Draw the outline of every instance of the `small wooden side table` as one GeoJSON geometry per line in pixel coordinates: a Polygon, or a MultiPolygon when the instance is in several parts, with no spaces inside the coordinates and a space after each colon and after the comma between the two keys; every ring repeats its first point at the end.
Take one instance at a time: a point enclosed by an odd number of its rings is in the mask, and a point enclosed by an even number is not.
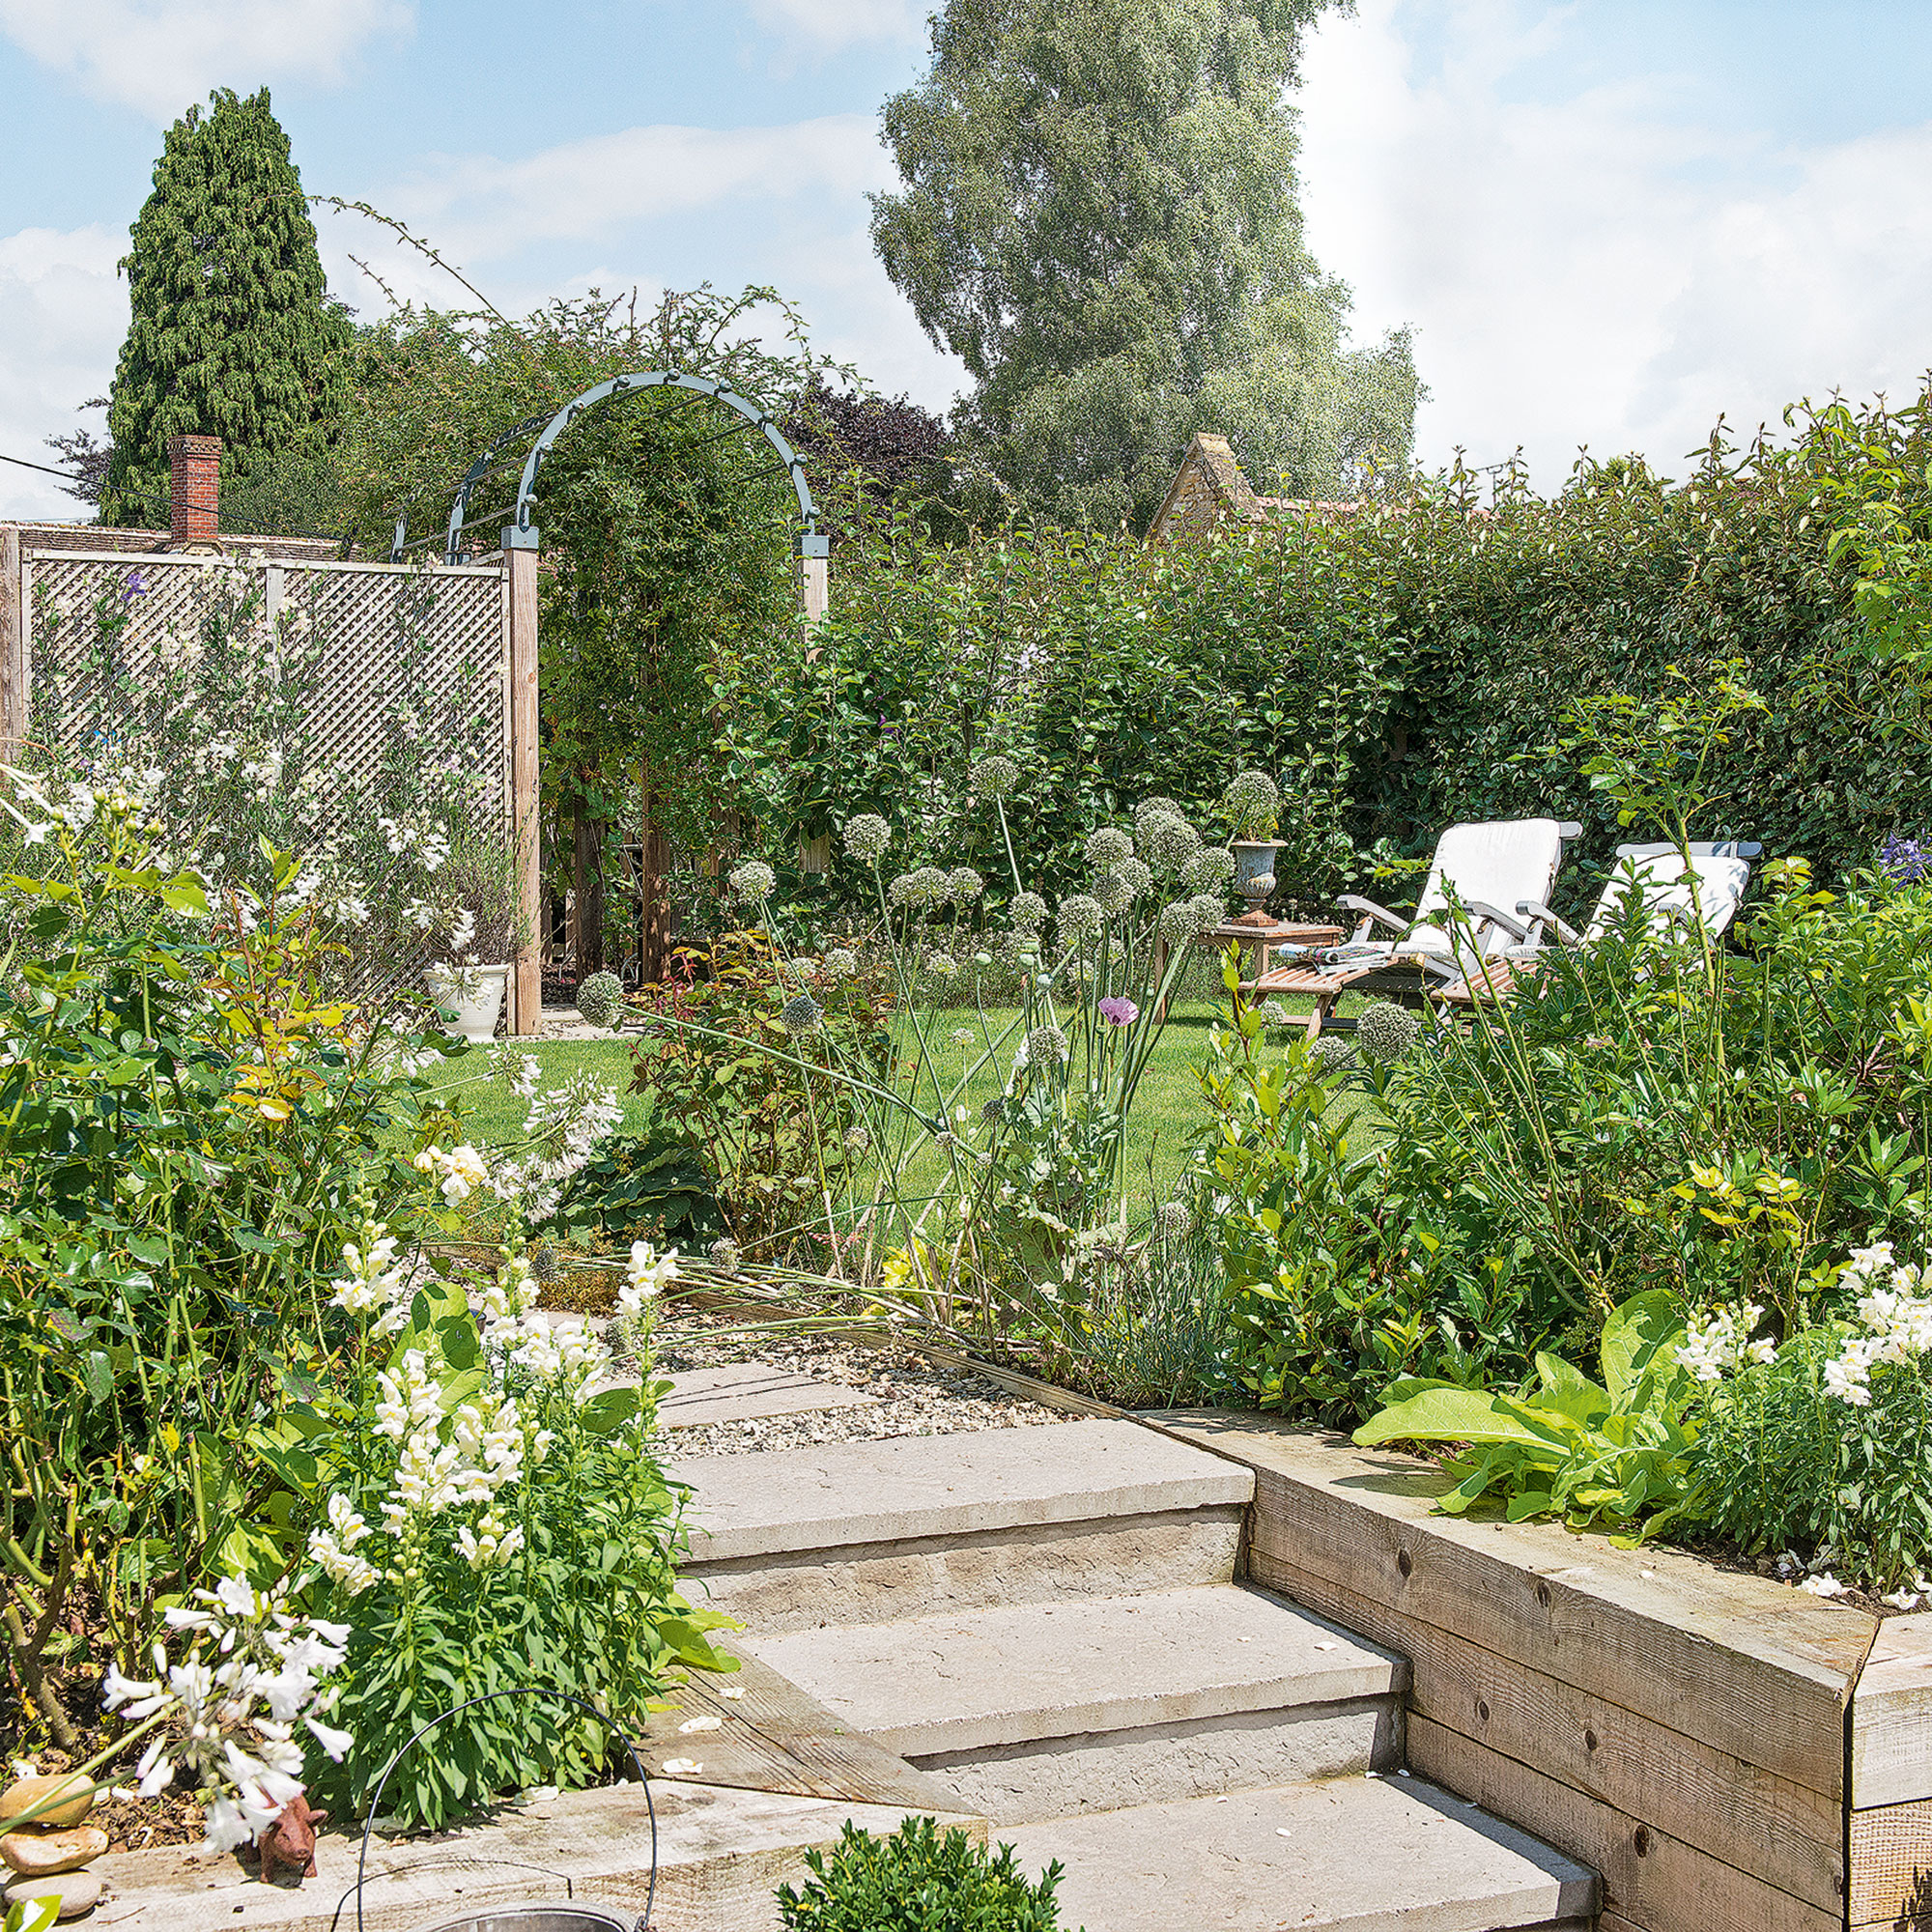
{"type": "Polygon", "coordinates": [[[1280,945],[1320,946],[1340,945],[1345,935],[1344,928],[1335,925],[1278,923],[1264,915],[1246,914],[1210,929],[1205,936],[1224,946],[1231,942],[1257,949],[1252,976],[1240,982],[1243,993],[1254,993],[1258,980],[1267,972],[1269,948],[1280,945]]]}

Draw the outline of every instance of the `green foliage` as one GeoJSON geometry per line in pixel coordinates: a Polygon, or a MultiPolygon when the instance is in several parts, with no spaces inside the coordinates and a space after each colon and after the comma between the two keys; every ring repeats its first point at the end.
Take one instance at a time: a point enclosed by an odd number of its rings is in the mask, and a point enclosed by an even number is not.
{"type": "Polygon", "coordinates": [[[685,1149],[696,1146],[730,1236],[752,1258],[773,1260],[814,1251],[823,1260],[839,1244],[829,1203],[843,1194],[867,1151],[850,1083],[831,1069],[842,1065],[876,1079],[889,1051],[885,1004],[860,976],[817,976],[810,996],[820,1017],[810,1034],[795,1037],[781,1016],[800,985],[785,975],[766,934],[753,930],[724,935],[711,949],[680,952],[678,980],[648,991],[642,1035],[634,1051],[633,1091],[650,1095],[663,1122],[675,1123],[685,1149]]]}
{"type": "Polygon", "coordinates": [[[1225,970],[1233,1004],[1231,1023],[1215,1027],[1202,1081],[1211,1123],[1195,1155],[1195,1208],[1215,1247],[1226,1285],[1229,1376],[1259,1406],[1336,1423],[1365,1414],[1391,1378],[1413,1371],[1435,1339],[1426,1325],[1414,1269],[1384,1244],[1379,1221],[1387,1183],[1385,1157],[1366,1148],[1335,1101],[1339,1083],[1302,1037],[1279,1063],[1261,1055],[1266,1019],[1237,996],[1238,968],[1232,956],[1225,970]]]}
{"type": "Polygon", "coordinates": [[[393,1203],[414,1187],[395,1150],[438,1116],[425,1085],[381,1029],[355,1034],[320,982],[327,946],[312,907],[288,902],[297,864],[271,855],[272,889],[260,899],[238,889],[218,918],[199,879],[162,867],[140,803],[104,791],[87,795],[84,830],[59,826],[45,872],[0,882],[14,940],[0,985],[0,1035],[9,1044],[0,1093],[0,1369],[9,1479],[0,1492],[0,1623],[12,1669],[58,1744],[73,1743],[57,1679],[78,1658],[70,1623],[79,1589],[89,1592],[115,1657],[134,1662],[155,1616],[218,1571],[279,1572],[290,1525],[265,1507],[257,1455],[265,1403],[324,1374],[331,1346],[322,1303],[360,1192],[393,1203]]]}
{"type": "Polygon", "coordinates": [[[645,1237],[660,1245],[707,1241],[724,1231],[712,1170],[688,1134],[659,1123],[644,1133],[611,1134],[599,1141],[589,1160],[566,1184],[544,1227],[574,1235],[594,1235],[619,1244],[645,1237]]]}
{"type": "Polygon", "coordinates": [[[1167,0],[1127,10],[1103,0],[952,1],[932,18],[932,65],[923,83],[886,102],[883,131],[904,189],[873,197],[875,247],[931,338],[961,357],[976,385],[960,415],[1009,495],[1046,520],[1104,528],[1149,522],[1193,430],[1229,432],[1257,477],[1316,497],[1347,494],[1373,466],[1406,469],[1419,389],[1406,335],[1357,354],[1342,349],[1349,294],[1321,273],[1305,250],[1293,192],[1294,131],[1285,94],[1318,0],[1167,0]]]}
{"type": "Polygon", "coordinates": [[[1457,1481],[1437,1506],[1458,1516],[1489,1497],[1502,1502],[1510,1521],[1556,1516],[1574,1529],[1609,1526],[1647,1537],[1696,1509],[1700,1498],[1695,1383],[1676,1358],[1686,1331],[1675,1296],[1656,1290],[1626,1302],[1605,1323],[1602,1345],[1603,1385],[1591,1381],[1564,1359],[1538,1352],[1534,1392],[1520,1396],[1427,1379],[1403,1379],[1388,1390],[1388,1406],[1353,1434],[1358,1446],[1413,1441],[1467,1445],[1445,1465],[1457,1481]]]}
{"type": "Polygon", "coordinates": [[[786,1885],[776,1894],[785,1932],[1049,1932],[1060,1923],[1055,1896],[1062,1867],[1055,1861],[1035,1884],[1018,1869],[1011,1846],[1001,1846],[996,1853],[971,1843],[962,1829],[950,1830],[941,1840],[933,1818],[911,1818],[882,1840],[847,1822],[838,1848],[829,1857],[816,1850],[807,1853],[808,1879],[802,1890],[786,1885]]]}
{"type": "Polygon", "coordinates": [[[132,317],[112,387],[108,421],[114,448],[100,507],[102,523],[152,526],[168,497],[167,440],[182,432],[223,439],[223,475],[246,475],[260,458],[317,448],[342,402],[343,355],[352,334],[346,317],[327,298],[313,225],[288,143],[264,89],[244,100],[226,89],[213,92],[207,115],[196,105],[168,130],[151,193],[131,230],[132,247],[120,266],[128,275],[132,317]]]}

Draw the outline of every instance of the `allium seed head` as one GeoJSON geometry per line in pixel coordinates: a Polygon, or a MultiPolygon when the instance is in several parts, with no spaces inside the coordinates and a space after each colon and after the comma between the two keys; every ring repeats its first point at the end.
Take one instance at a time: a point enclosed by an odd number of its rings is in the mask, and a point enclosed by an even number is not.
{"type": "Polygon", "coordinates": [[[786,1002],[781,1011],[781,1020],[787,1033],[795,1038],[816,1030],[822,1024],[823,1010],[810,993],[801,993],[786,1002]]]}
{"type": "Polygon", "coordinates": [[[844,829],[844,841],[847,854],[865,864],[875,863],[884,853],[891,843],[891,830],[886,820],[877,814],[864,813],[849,819],[844,829]]]}
{"type": "Polygon", "coordinates": [[[1093,895],[1076,894],[1064,898],[1060,904],[1057,924],[1057,934],[1061,948],[1070,950],[1076,948],[1086,939],[1098,932],[1106,917],[1103,907],[1093,895]]]}
{"type": "Polygon", "coordinates": [[[1044,899],[1035,893],[1023,891],[1015,895],[1009,908],[1009,916],[1015,929],[1037,933],[1044,923],[1048,914],[1048,908],[1044,899]]]}
{"type": "Polygon", "coordinates": [[[1007,757],[995,754],[980,758],[973,769],[973,786],[979,796],[990,802],[1002,800],[1011,795],[1020,781],[1021,774],[1016,764],[1007,757]]]}
{"type": "Polygon", "coordinates": [[[1191,895],[1221,891],[1234,877],[1237,867],[1234,853],[1225,847],[1208,847],[1200,851],[1189,863],[1184,871],[1183,884],[1191,895]]]}
{"type": "Polygon", "coordinates": [[[1108,826],[1097,829],[1089,836],[1085,845],[1085,854],[1088,864],[1097,872],[1103,873],[1117,868],[1134,854],[1134,843],[1128,834],[1120,828],[1108,826]]]}
{"type": "Polygon", "coordinates": [[[978,900],[984,894],[984,882],[980,874],[971,867],[962,866],[952,869],[947,876],[948,895],[952,902],[962,907],[978,900]]]}
{"type": "Polygon", "coordinates": [[[772,867],[763,862],[750,859],[733,868],[727,879],[728,890],[733,898],[753,904],[761,903],[769,898],[776,887],[776,876],[772,867]]]}
{"type": "Polygon", "coordinates": [[[1192,826],[1179,817],[1156,814],[1146,821],[1140,830],[1139,851],[1158,871],[1179,872],[1186,867],[1201,848],[1201,838],[1192,826]]]}
{"type": "Polygon", "coordinates": [[[1026,1037],[1025,1046],[1028,1065],[1035,1067],[1063,1064],[1068,1058],[1068,1044],[1065,1033],[1056,1025],[1049,1023],[1034,1027],[1026,1037]]]}

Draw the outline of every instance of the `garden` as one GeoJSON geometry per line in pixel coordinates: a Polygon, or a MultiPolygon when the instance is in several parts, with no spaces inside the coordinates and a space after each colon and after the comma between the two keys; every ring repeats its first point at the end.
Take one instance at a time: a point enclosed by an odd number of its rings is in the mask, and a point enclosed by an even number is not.
{"type": "MultiPolygon", "coordinates": [[[[639,448],[677,455],[691,431],[646,395],[554,466],[555,571],[544,585],[546,886],[568,923],[524,925],[517,840],[453,718],[398,701],[375,720],[381,781],[339,802],[300,701],[327,641],[236,571],[130,674],[139,579],[85,610],[95,670],[36,701],[107,707],[84,755],[29,741],[6,774],[0,911],[0,1360],[8,1479],[0,1538],[11,1827],[272,1847],[312,1818],[433,1833],[526,1791],[599,1784],[680,1684],[739,1667],[680,1574],[704,1498],[667,1471],[655,1350],[683,1307],[726,1311],[744,1333],[887,1332],[1109,1405],[1264,1415],[1426,1453],[1448,1474],[1438,1512],[1673,1544],[1886,1615],[1932,1605],[1932,783],[1922,701],[1932,639],[1924,411],[1821,413],[1785,447],[1721,448],[1684,485],[1584,468],[1555,499],[1508,493],[1480,513],[1456,473],[1331,524],[1291,521],[1168,550],[1014,526],[965,532],[846,477],[832,612],[807,627],[753,550],[780,511],[736,498],[723,545],[622,537],[639,448]],[[571,1040],[467,1039],[450,1024],[467,978],[542,943],[585,1024],[571,1040]],[[1446,828],[1577,822],[1535,885],[1499,906],[1447,864],[1446,828]],[[1285,934],[1257,977],[1254,933],[1285,934]]],[[[1004,1923],[1052,1923],[1052,1889],[927,1835],[841,1853],[853,1915],[898,1864],[1013,1893],[1004,1923]]]]}

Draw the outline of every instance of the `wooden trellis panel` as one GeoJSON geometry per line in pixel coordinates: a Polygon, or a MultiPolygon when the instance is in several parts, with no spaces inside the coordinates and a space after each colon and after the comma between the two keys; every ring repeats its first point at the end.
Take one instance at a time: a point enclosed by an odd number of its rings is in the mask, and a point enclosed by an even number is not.
{"type": "MultiPolygon", "coordinates": [[[[20,558],[18,611],[25,648],[15,653],[21,691],[7,721],[12,730],[55,750],[99,753],[105,721],[119,709],[109,683],[122,679],[137,688],[155,678],[165,642],[196,635],[217,599],[242,587],[260,588],[269,619],[302,612],[319,650],[304,698],[303,731],[331,773],[331,784],[315,806],[315,838],[328,836],[338,816],[384,793],[384,761],[397,755],[392,722],[407,712],[423,756],[456,760],[477,781],[486,812],[499,813],[502,832],[513,837],[535,805],[517,793],[514,771],[508,573],[497,560],[458,568],[122,553],[30,551],[20,558]],[[103,667],[97,642],[97,609],[102,599],[128,613],[111,663],[103,667]]],[[[537,980],[531,970],[527,987],[511,1025],[521,1032],[535,1028],[537,980]]]]}

